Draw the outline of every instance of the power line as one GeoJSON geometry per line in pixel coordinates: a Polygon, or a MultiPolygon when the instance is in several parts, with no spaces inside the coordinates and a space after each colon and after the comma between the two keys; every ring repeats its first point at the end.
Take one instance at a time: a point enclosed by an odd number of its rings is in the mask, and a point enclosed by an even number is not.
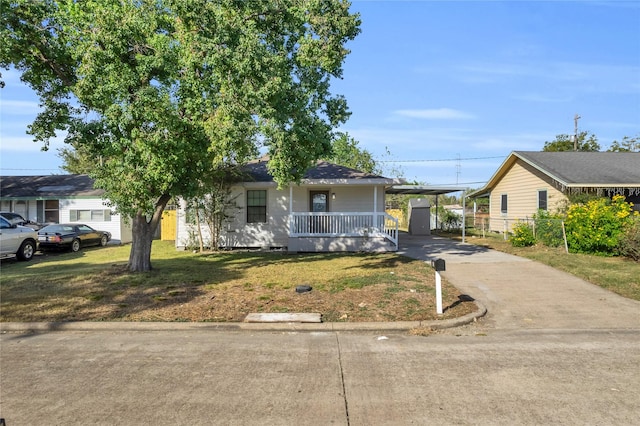
{"type": "Polygon", "coordinates": [[[463,161],[478,160],[493,159],[504,158],[504,156],[493,156],[489,157],[476,157],[462,158],[456,157],[458,158],[444,159],[432,159],[410,160],[382,160],[376,161],[382,163],[409,163],[430,162],[434,162],[457,161],[463,161]]]}

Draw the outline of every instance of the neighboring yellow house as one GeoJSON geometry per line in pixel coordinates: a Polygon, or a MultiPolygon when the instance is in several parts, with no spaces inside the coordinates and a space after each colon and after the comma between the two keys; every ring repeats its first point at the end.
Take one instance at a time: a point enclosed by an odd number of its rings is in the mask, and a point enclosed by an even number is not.
{"type": "Polygon", "coordinates": [[[602,152],[537,152],[515,151],[510,154],[483,188],[467,196],[471,198],[489,197],[490,205],[488,230],[507,233],[518,221],[529,219],[540,209],[553,213],[565,206],[568,201],[567,194],[587,192],[609,197],[618,194],[624,195],[627,201],[634,204],[634,210],[640,210],[640,153],[602,152]]]}

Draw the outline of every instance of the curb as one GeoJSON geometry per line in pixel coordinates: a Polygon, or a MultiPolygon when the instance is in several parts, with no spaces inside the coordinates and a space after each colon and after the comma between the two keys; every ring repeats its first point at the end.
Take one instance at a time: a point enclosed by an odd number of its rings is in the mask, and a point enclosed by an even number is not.
{"type": "Polygon", "coordinates": [[[473,322],[487,313],[487,308],[477,300],[473,301],[479,309],[462,317],[444,320],[422,321],[342,323],[337,322],[333,323],[218,323],[196,322],[66,322],[0,322],[0,333],[38,333],[62,331],[138,331],[142,332],[159,331],[182,331],[193,330],[275,332],[331,332],[340,331],[344,332],[355,331],[406,331],[417,328],[430,328],[434,331],[462,326],[473,322]]]}

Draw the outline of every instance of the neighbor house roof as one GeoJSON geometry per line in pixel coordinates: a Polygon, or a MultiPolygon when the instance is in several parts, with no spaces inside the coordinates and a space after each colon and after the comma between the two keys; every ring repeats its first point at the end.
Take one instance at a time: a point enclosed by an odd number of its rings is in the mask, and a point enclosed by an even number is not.
{"type": "Polygon", "coordinates": [[[47,199],[65,197],[100,197],[104,194],[104,190],[94,188],[94,181],[88,175],[69,174],[64,175],[28,176],[0,176],[0,198],[5,199],[47,199]]]}
{"type": "MultiPolygon", "coordinates": [[[[399,180],[384,177],[374,174],[363,172],[343,166],[338,165],[324,161],[318,161],[315,166],[307,170],[302,179],[302,183],[351,184],[355,184],[359,183],[366,184],[385,184],[389,185],[400,182],[399,180]]],[[[246,164],[242,169],[249,177],[251,182],[275,183],[273,176],[268,172],[268,158],[263,158],[258,160],[252,161],[246,164]]]]}
{"type": "Polygon", "coordinates": [[[553,179],[560,187],[567,188],[640,188],[640,153],[624,152],[549,152],[515,151],[510,154],[483,188],[468,195],[471,197],[483,195],[489,192],[504,176],[519,159],[553,179]]]}

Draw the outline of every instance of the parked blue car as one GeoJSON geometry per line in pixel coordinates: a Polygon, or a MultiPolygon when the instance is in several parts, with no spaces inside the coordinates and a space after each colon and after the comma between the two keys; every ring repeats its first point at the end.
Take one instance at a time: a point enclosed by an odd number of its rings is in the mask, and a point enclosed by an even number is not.
{"type": "Polygon", "coordinates": [[[76,253],[81,247],[97,245],[105,247],[111,238],[111,232],[96,230],[86,224],[73,224],[54,224],[43,227],[38,232],[39,250],[56,249],[68,249],[76,253]]]}

